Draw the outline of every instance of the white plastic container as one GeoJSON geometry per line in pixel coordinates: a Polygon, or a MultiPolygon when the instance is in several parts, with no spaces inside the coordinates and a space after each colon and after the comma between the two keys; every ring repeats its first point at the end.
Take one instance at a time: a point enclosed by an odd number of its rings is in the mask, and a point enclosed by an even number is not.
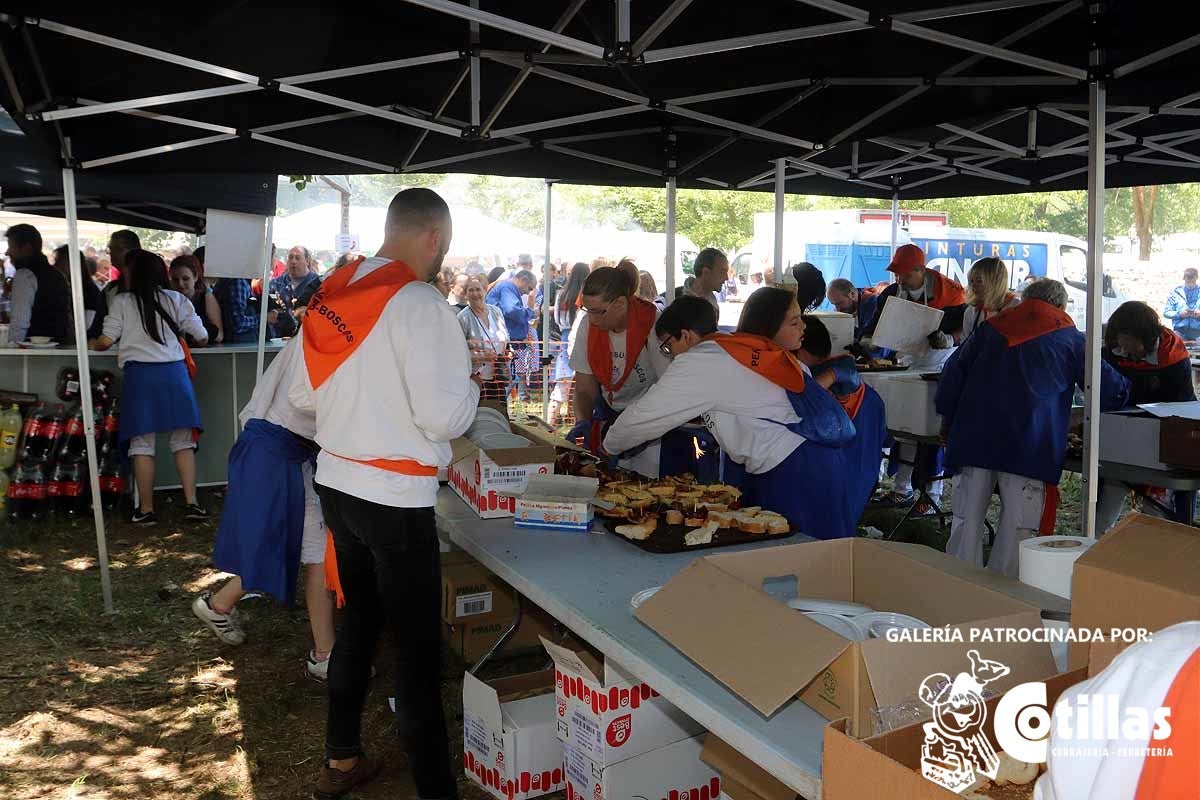
{"type": "Polygon", "coordinates": [[[831,355],[842,355],[846,353],[845,348],[854,343],[855,317],[850,314],[838,312],[814,312],[810,316],[820,320],[829,332],[831,343],[831,355]]]}
{"type": "Polygon", "coordinates": [[[942,420],[935,410],[935,398],[938,385],[937,381],[927,381],[915,375],[903,375],[888,380],[873,382],[874,387],[884,401],[888,428],[918,436],[934,437],[939,434],[942,420]]]}

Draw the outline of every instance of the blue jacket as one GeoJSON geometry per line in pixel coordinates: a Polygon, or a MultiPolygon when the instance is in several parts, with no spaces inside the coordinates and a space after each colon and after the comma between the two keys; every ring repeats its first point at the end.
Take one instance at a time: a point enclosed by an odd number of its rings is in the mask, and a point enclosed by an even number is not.
{"type": "MultiPolygon", "coordinates": [[[[1066,453],[1072,403],[1076,386],[1084,385],[1086,339],[1064,312],[1038,300],[1027,300],[1019,306],[1002,312],[981,325],[945,363],[936,397],[936,407],[950,433],[947,454],[947,469],[954,472],[967,465],[1019,475],[1057,485],[1059,481],[1066,453]]],[[[1115,410],[1128,404],[1130,383],[1105,362],[1101,365],[1100,409],[1115,410]]]]}
{"type": "Polygon", "coordinates": [[[1192,303],[1188,301],[1186,286],[1178,286],[1169,296],[1165,307],[1163,317],[1172,320],[1175,331],[1186,340],[1194,340],[1200,338],[1200,318],[1181,318],[1180,314],[1184,311],[1200,311],[1200,287],[1193,291],[1192,303]]]}
{"type": "Polygon", "coordinates": [[[510,341],[519,342],[527,340],[529,332],[529,322],[536,317],[536,311],[523,304],[521,294],[512,280],[501,280],[489,292],[486,299],[487,303],[499,307],[502,311],[509,334],[510,341]]]}
{"type": "Polygon", "coordinates": [[[856,342],[864,336],[867,329],[874,320],[879,300],[878,294],[866,295],[867,289],[859,289],[859,297],[856,314],[854,337],[856,342]]]}

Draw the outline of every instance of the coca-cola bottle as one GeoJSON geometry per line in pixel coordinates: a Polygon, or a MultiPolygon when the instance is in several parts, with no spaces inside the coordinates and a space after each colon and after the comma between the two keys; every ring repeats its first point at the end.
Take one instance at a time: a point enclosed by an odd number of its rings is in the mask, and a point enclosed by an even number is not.
{"type": "Polygon", "coordinates": [[[55,394],[58,398],[67,402],[76,402],[80,396],[80,375],[77,367],[68,366],[60,369],[57,377],[55,394]]]}
{"type": "Polygon", "coordinates": [[[119,461],[115,454],[101,462],[98,474],[101,507],[106,512],[112,512],[117,510],[126,487],[125,479],[122,473],[119,461]]]}
{"type": "Polygon", "coordinates": [[[35,464],[21,464],[15,470],[8,492],[9,501],[8,505],[10,518],[15,521],[24,520],[41,520],[46,516],[48,498],[46,476],[42,466],[35,464]]]}
{"type": "Polygon", "coordinates": [[[103,370],[92,373],[91,388],[94,407],[100,407],[106,405],[113,396],[114,376],[111,371],[103,370]]]}
{"type": "Polygon", "coordinates": [[[119,404],[115,398],[110,404],[104,414],[101,423],[97,430],[99,441],[98,455],[101,461],[118,458],[119,450],[119,435],[120,419],[119,404]]]}
{"type": "Polygon", "coordinates": [[[77,406],[73,410],[68,419],[57,450],[57,461],[61,464],[78,464],[84,462],[87,456],[84,418],[82,408],[77,406]]]}
{"type": "Polygon", "coordinates": [[[84,514],[87,496],[84,479],[86,471],[83,465],[78,463],[60,463],[54,468],[47,488],[50,510],[56,514],[74,517],[84,514]]]}
{"type": "Polygon", "coordinates": [[[40,463],[41,458],[45,456],[44,448],[45,444],[42,434],[48,423],[49,417],[49,411],[45,403],[40,403],[28,411],[24,421],[16,460],[21,463],[40,463]]]}

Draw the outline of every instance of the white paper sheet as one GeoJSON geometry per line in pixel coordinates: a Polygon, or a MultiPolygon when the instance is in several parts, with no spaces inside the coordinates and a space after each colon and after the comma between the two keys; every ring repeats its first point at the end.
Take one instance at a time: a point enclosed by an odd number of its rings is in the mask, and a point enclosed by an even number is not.
{"type": "Polygon", "coordinates": [[[266,229],[267,217],[214,209],[209,209],[207,213],[206,234],[205,271],[206,277],[263,278],[266,254],[266,229]]]}
{"type": "Polygon", "coordinates": [[[1137,407],[1159,418],[1176,417],[1196,420],[1200,420],[1200,401],[1188,401],[1190,402],[1141,404],[1137,407]]]}
{"type": "Polygon", "coordinates": [[[937,330],[945,312],[893,296],[888,298],[872,341],[874,346],[912,355],[921,355],[929,351],[928,336],[937,330]]]}

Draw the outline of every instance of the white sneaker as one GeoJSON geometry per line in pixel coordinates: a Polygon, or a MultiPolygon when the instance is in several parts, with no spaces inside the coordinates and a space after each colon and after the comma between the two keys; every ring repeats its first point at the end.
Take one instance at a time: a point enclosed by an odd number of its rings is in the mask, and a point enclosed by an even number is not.
{"type": "Polygon", "coordinates": [[[318,681],[324,682],[328,680],[329,656],[327,655],[325,659],[318,661],[315,655],[315,651],[310,650],[306,660],[306,668],[309,676],[318,681]]]}
{"type": "Polygon", "coordinates": [[[239,645],[245,642],[246,636],[240,625],[236,607],[228,614],[222,614],[213,609],[210,603],[212,592],[205,592],[196,598],[191,607],[195,616],[207,625],[216,637],[223,643],[231,645],[239,645]]]}

